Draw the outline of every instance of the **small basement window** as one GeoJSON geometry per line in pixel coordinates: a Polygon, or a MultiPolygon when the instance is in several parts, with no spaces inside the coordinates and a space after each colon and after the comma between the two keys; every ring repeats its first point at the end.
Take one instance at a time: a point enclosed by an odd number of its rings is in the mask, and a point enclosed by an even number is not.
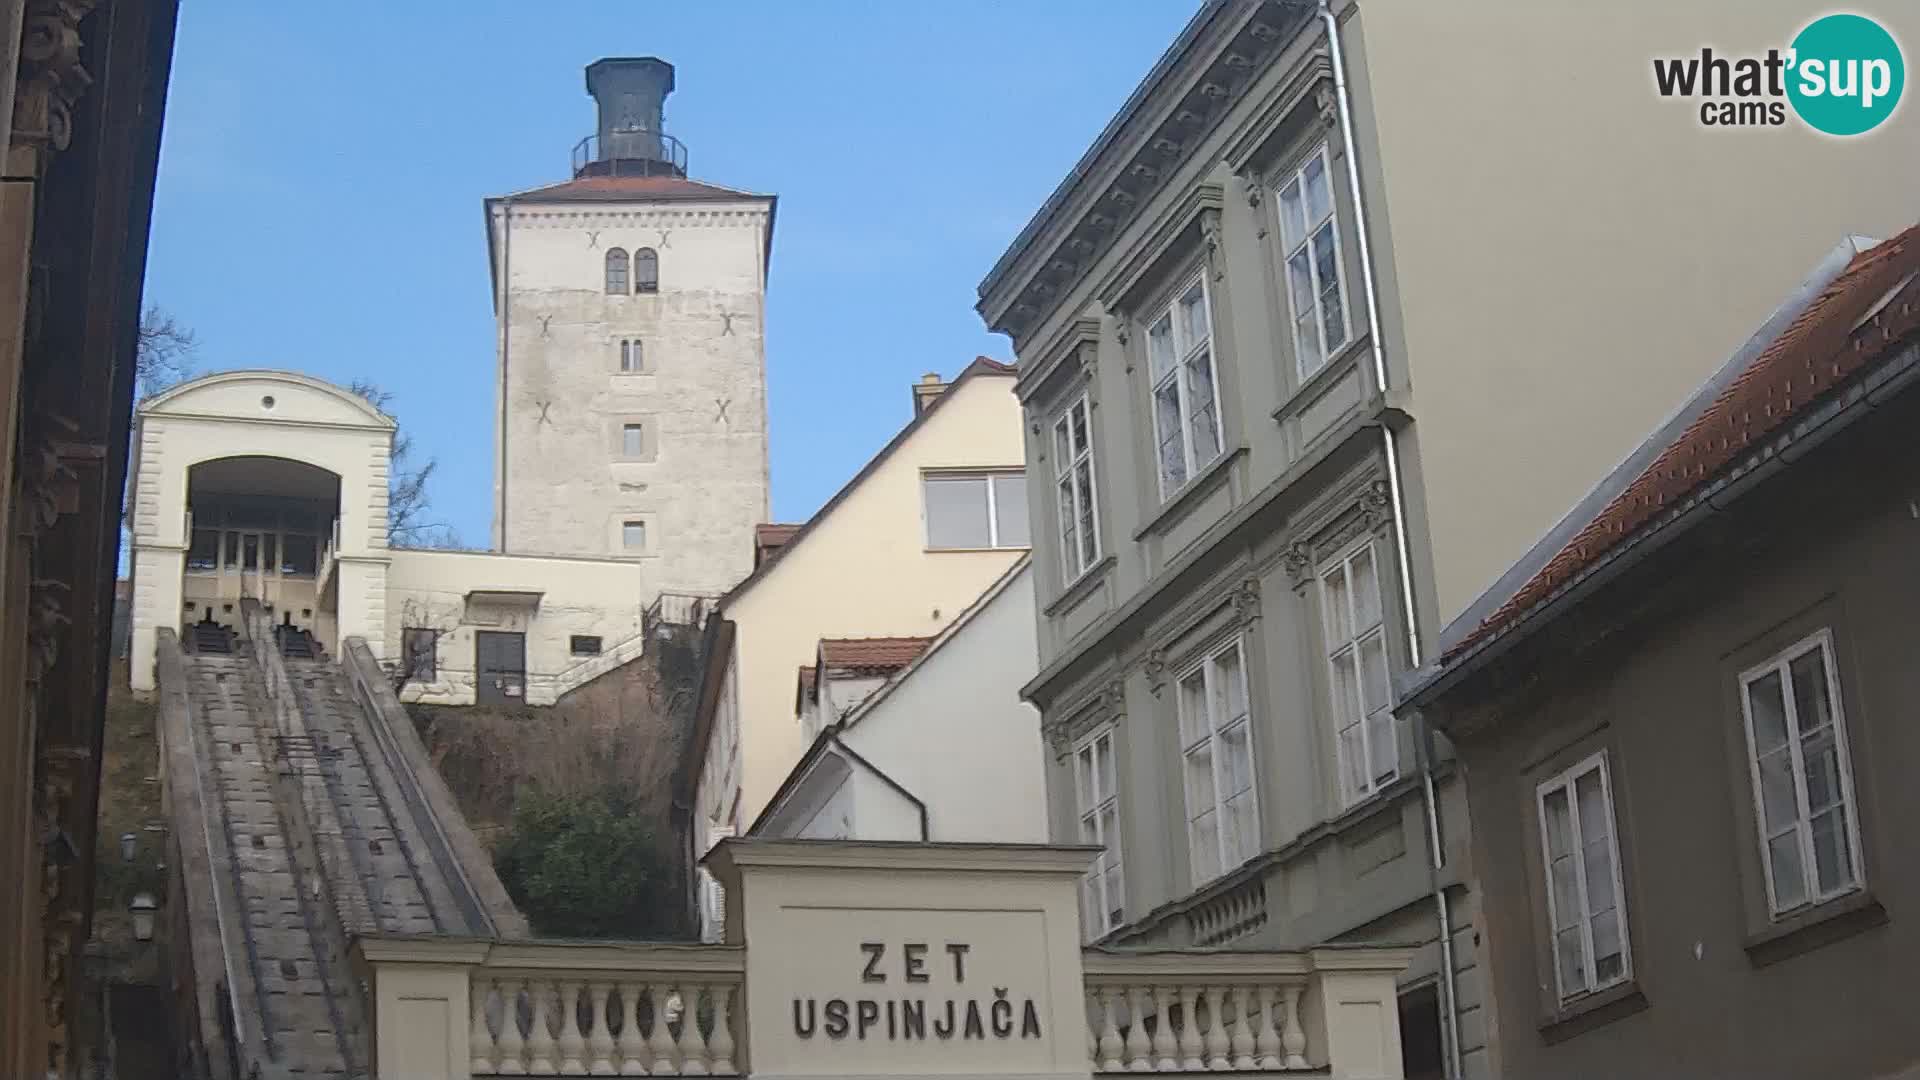
{"type": "Polygon", "coordinates": [[[570,651],[573,656],[599,656],[602,651],[602,637],[595,635],[571,635],[570,640],[570,651]]]}

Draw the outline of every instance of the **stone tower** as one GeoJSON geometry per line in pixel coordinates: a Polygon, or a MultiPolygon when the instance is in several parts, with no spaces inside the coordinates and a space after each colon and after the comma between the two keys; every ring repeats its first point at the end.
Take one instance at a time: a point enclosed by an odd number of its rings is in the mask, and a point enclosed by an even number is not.
{"type": "Polygon", "coordinates": [[[485,200],[497,329],[494,548],[507,553],[631,557],[648,563],[647,590],[709,593],[724,591],[751,571],[754,526],[769,516],[763,317],[775,198],[689,179],[685,146],[663,130],[663,101],[675,85],[672,65],[650,58],[601,59],[586,69],[587,89],[598,105],[597,130],[574,147],[569,181],[485,200]]]}

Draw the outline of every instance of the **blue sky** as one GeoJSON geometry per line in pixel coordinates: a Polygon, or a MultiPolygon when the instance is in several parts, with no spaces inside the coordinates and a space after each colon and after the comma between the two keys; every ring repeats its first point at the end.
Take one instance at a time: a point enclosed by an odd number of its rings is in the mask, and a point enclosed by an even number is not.
{"type": "Polygon", "coordinates": [[[195,0],[182,6],[155,208],[146,295],[198,334],[197,370],[283,367],[338,381],[369,377],[394,393],[392,408],[423,452],[439,459],[434,508],[471,545],[489,536],[493,336],[480,200],[566,177],[570,147],[595,123],[581,69],[603,55],[659,55],[677,66],[677,90],[667,103],[667,130],[687,143],[695,177],[781,196],[767,317],[774,518],[804,520],[907,420],[910,382],[926,370],[951,375],[978,353],[1009,360],[1008,341],[986,332],[972,308],[977,283],[1197,8],[1192,0],[968,0],[534,4],[460,0],[292,5],[244,0],[195,0]]]}

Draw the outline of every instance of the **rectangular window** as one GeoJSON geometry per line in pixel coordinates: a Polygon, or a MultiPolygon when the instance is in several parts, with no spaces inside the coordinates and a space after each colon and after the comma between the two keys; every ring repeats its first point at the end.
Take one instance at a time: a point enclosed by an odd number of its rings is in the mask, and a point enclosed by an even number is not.
{"type": "Polygon", "coordinates": [[[629,551],[643,551],[646,547],[646,529],[644,521],[631,520],[622,522],[622,547],[629,551]]]}
{"type": "Polygon", "coordinates": [[[636,423],[623,424],[622,433],[622,453],[624,457],[631,459],[637,459],[642,457],[644,453],[643,425],[636,423]]]}
{"type": "Polygon", "coordinates": [[[928,548],[938,550],[1021,548],[1031,545],[1024,472],[1009,471],[973,474],[927,474],[923,479],[928,548]]]}
{"type": "Polygon", "coordinates": [[[402,635],[402,662],[406,681],[434,681],[437,677],[437,641],[438,631],[428,628],[404,628],[402,635]]]}
{"type": "Polygon", "coordinates": [[[602,640],[601,636],[573,635],[570,638],[570,653],[575,656],[599,656],[602,651],[602,640]]]}
{"type": "Polygon", "coordinates": [[[1378,563],[1370,539],[1322,570],[1321,593],[1342,799],[1349,804],[1369,795],[1398,776],[1398,752],[1378,563]]]}
{"type": "Polygon", "coordinates": [[[624,339],[619,342],[619,370],[624,373],[636,373],[643,370],[643,353],[642,342],[638,339],[624,339]]]}
{"type": "Polygon", "coordinates": [[[1348,339],[1349,331],[1341,269],[1338,229],[1326,147],[1322,145],[1283,183],[1277,203],[1285,258],[1285,272],[1298,376],[1303,381],[1318,370],[1348,339]]]}
{"type": "Polygon", "coordinates": [[[1626,980],[1632,971],[1615,824],[1615,814],[1606,757],[1603,751],[1537,786],[1537,794],[1557,995],[1563,1002],[1626,980]]]}
{"type": "Polygon", "coordinates": [[[1123,922],[1124,896],[1113,727],[1109,725],[1080,742],[1074,753],[1076,803],[1082,843],[1104,847],[1082,882],[1083,931],[1089,939],[1102,936],[1123,922]]]}
{"type": "Polygon", "coordinates": [[[1242,643],[1236,638],[1179,678],[1178,706],[1192,881],[1197,886],[1220,876],[1259,852],[1259,834],[1247,688],[1242,643]]]}
{"type": "Polygon", "coordinates": [[[285,536],[281,556],[281,573],[286,576],[298,576],[311,577],[317,572],[318,558],[318,538],[314,536],[294,534],[285,536]]]}
{"type": "Polygon", "coordinates": [[[1196,472],[1219,456],[1222,446],[1214,361],[1211,346],[1210,304],[1204,274],[1198,275],[1148,330],[1148,348],[1160,489],[1163,499],[1181,488],[1196,472]]]}
{"type": "Polygon", "coordinates": [[[1777,917],[1855,890],[1863,884],[1855,798],[1831,635],[1824,629],[1741,676],[1742,699],[1758,830],[1771,913],[1777,917]]]}
{"type": "Polygon", "coordinates": [[[188,571],[208,572],[218,570],[222,531],[217,529],[197,528],[192,531],[189,550],[186,559],[186,567],[188,571]]]}
{"type": "Polygon", "coordinates": [[[1092,567],[1101,557],[1097,520],[1095,485],[1090,435],[1090,407],[1088,397],[1083,393],[1054,423],[1054,467],[1060,528],[1063,582],[1072,582],[1092,567]]]}

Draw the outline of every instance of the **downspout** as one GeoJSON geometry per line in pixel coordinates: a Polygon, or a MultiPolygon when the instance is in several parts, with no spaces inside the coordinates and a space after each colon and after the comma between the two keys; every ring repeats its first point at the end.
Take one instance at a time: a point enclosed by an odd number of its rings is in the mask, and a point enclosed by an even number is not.
{"type": "MultiPolygon", "coordinates": [[[[1376,390],[1384,397],[1389,386],[1376,283],[1361,178],[1357,163],[1357,144],[1338,21],[1329,0],[1318,0],[1318,13],[1325,26],[1341,132],[1345,147],[1346,172],[1355,221],[1376,390]]],[[[1435,907],[1441,956],[1442,1020],[1446,1035],[1446,1075],[1449,1080],[1460,1080],[1462,1069],[1456,983],[1449,900],[1438,876],[1445,859],[1439,828],[1430,736],[1423,719],[1417,745],[1420,761],[1422,799],[1428,834],[1430,885],[1435,907]]],[[[1424,663],[1413,589],[1404,493],[1396,434],[1391,425],[1382,423],[1381,430],[1397,556],[1409,668],[1417,669],[1424,663]]]]}
{"type": "Polygon", "coordinates": [[[507,518],[506,514],[508,467],[508,380],[511,320],[511,216],[513,201],[509,198],[502,201],[502,252],[497,304],[500,315],[497,462],[497,483],[495,517],[496,542],[495,549],[504,554],[507,550],[507,518]]]}

